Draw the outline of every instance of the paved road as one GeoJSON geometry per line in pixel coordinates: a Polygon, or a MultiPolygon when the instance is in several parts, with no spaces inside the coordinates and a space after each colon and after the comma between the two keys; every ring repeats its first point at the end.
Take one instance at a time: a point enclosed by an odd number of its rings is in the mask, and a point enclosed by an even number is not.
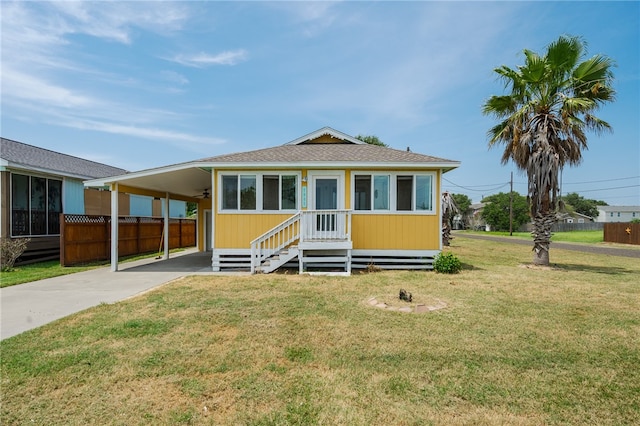
{"type": "Polygon", "coordinates": [[[121,263],[119,272],[110,272],[109,268],[101,268],[13,286],[0,289],[0,339],[5,339],[75,313],[103,303],[113,303],[136,295],[186,275],[205,274],[212,274],[210,253],[201,253],[189,250],[173,254],[169,260],[156,260],[152,258],[126,263],[121,263]]]}
{"type": "MultiPolygon", "coordinates": [[[[580,244],[560,242],[551,242],[551,249],[556,248],[598,254],[636,258],[640,258],[640,249],[633,246],[629,248],[615,247],[609,247],[593,244],[580,244]]],[[[513,237],[507,237],[488,235],[460,233],[452,233],[455,237],[475,239],[479,239],[516,244],[533,246],[532,240],[513,237]]]]}

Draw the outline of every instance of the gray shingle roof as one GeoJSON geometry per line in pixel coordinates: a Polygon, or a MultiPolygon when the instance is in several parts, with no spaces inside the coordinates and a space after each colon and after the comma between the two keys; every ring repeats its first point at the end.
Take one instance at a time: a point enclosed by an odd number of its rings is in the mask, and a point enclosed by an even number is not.
{"type": "Polygon", "coordinates": [[[57,152],[4,138],[1,138],[0,151],[0,158],[15,166],[21,166],[27,169],[39,169],[45,171],[78,177],[86,179],[91,178],[102,178],[117,175],[121,175],[128,172],[123,169],[57,152]]]}
{"type": "Polygon", "coordinates": [[[427,155],[368,144],[332,143],[285,145],[252,151],[227,154],[198,160],[204,162],[229,163],[294,163],[299,162],[384,163],[457,163],[457,162],[427,155]]]}

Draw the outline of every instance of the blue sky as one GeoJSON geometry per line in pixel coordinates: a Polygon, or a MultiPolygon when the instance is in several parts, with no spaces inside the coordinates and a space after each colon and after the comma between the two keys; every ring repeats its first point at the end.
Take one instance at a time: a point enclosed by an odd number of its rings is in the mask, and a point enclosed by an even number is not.
{"type": "Polygon", "coordinates": [[[492,193],[507,192],[510,172],[514,171],[515,190],[526,195],[526,177],[509,165],[500,165],[501,148],[488,150],[486,132],[495,122],[481,114],[481,105],[491,95],[504,93],[492,70],[502,64],[515,67],[523,62],[523,48],[541,52],[561,34],[582,36],[588,42],[588,55],[603,53],[615,60],[617,100],[598,113],[614,127],[613,134],[591,135],[582,165],[564,170],[562,190],[617,205],[640,205],[640,2],[634,2],[86,2],[2,2],[1,136],[134,171],[217,155],[279,145],[327,125],[348,134],[375,135],[392,147],[460,161],[462,167],[445,175],[444,190],[467,194],[475,202],[492,193]]]}

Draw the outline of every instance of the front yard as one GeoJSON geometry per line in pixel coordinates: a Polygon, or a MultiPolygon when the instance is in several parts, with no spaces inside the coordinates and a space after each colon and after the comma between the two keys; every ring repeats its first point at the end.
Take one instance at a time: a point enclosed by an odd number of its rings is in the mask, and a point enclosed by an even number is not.
{"type": "Polygon", "coordinates": [[[462,274],[444,275],[431,272],[385,272],[353,275],[347,278],[302,276],[282,274],[227,277],[192,277],[178,280],[157,290],[114,305],[102,305],[2,342],[2,424],[334,424],[357,425],[386,424],[637,424],[640,420],[640,313],[640,265],[636,259],[592,255],[555,249],[550,253],[554,268],[534,269],[524,266],[531,258],[530,247],[456,238],[450,249],[465,263],[462,274]],[[369,298],[400,306],[397,296],[401,287],[412,293],[415,302],[446,307],[432,312],[405,313],[372,307],[369,298]]]}

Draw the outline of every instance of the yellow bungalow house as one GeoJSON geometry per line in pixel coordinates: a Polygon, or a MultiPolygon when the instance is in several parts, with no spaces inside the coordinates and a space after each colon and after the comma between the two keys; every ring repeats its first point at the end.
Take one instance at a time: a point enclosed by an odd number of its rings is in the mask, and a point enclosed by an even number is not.
{"type": "MultiPolygon", "coordinates": [[[[406,151],[371,145],[329,127],[326,127],[276,147],[224,155],[102,179],[87,181],[86,186],[110,187],[113,195],[112,202],[117,204],[119,192],[154,196],[165,200],[174,199],[198,202],[198,250],[211,251],[213,271],[243,269],[265,273],[271,272],[285,265],[297,265],[300,272],[338,270],[348,274],[354,268],[365,268],[372,265],[385,269],[430,269],[434,258],[441,250],[441,180],[444,173],[459,166],[459,162],[406,151]]],[[[112,270],[117,270],[117,246],[112,248],[112,270]]],[[[117,226],[112,228],[112,241],[117,241],[117,226]]],[[[165,243],[165,258],[169,248],[165,243]]],[[[116,204],[111,211],[118,211],[116,204]]]]}

